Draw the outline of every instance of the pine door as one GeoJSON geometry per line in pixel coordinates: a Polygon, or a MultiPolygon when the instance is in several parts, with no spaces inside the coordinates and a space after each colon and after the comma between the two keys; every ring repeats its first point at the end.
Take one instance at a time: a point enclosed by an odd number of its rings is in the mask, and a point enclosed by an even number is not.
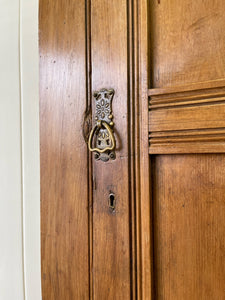
{"type": "Polygon", "coordinates": [[[168,300],[211,299],[225,299],[225,196],[225,105],[225,33],[224,4],[222,0],[213,1],[131,0],[40,0],[40,124],[41,152],[41,200],[42,284],[43,300],[106,299],[164,299],[168,300]]]}
{"type": "Polygon", "coordinates": [[[150,72],[149,91],[149,151],[151,164],[153,245],[153,261],[154,299],[180,299],[184,300],[193,299],[225,299],[225,154],[225,86],[225,21],[224,17],[225,5],[224,1],[204,1],[200,0],[166,1],[149,1],[149,68],[150,72]]]}
{"type": "MultiPolygon", "coordinates": [[[[137,285],[137,278],[141,276],[141,262],[140,227],[140,199],[136,205],[140,193],[139,160],[140,154],[139,133],[140,129],[137,117],[139,113],[139,87],[138,83],[139,71],[138,54],[136,49],[138,28],[137,22],[138,4],[125,0],[107,1],[97,0],[93,1],[77,0],[40,0],[40,108],[41,138],[41,196],[42,248],[42,278],[43,300],[110,299],[136,299],[142,284],[137,285]],[[87,146],[91,131],[100,121],[101,125],[96,131],[89,147],[103,147],[104,153],[90,152],[87,146]],[[104,122],[110,126],[115,142],[115,151],[106,150],[108,142],[108,148],[113,147],[112,138],[106,140],[105,136],[109,133],[104,122]]],[[[146,128],[144,157],[148,171],[148,139],[147,122],[146,128]]],[[[147,80],[145,80],[144,90],[145,96],[145,116],[147,121],[147,80]]],[[[149,227],[146,223],[146,244],[149,244],[149,227]]],[[[143,70],[147,73],[146,56],[143,70]]],[[[147,205],[149,205],[149,195],[146,193],[147,205]]],[[[148,266],[146,272],[151,273],[148,266]]],[[[145,31],[147,26],[145,18],[145,31]]]]}

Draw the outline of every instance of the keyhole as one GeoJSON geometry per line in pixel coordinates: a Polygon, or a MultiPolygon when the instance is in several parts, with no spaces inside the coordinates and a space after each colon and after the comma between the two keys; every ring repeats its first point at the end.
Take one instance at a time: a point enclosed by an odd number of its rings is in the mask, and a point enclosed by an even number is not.
{"type": "Polygon", "coordinates": [[[114,211],[115,209],[115,195],[112,193],[110,193],[109,198],[109,208],[114,211]]]}

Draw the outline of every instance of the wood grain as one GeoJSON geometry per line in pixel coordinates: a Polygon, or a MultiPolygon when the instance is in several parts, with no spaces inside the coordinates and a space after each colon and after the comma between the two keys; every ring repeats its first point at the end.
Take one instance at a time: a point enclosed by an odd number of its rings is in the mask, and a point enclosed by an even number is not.
{"type": "Polygon", "coordinates": [[[148,69],[148,60],[149,54],[148,47],[150,46],[148,38],[149,30],[148,32],[149,2],[145,0],[136,0],[136,10],[134,10],[134,14],[136,14],[137,22],[135,29],[136,31],[136,38],[134,46],[136,57],[136,80],[133,82],[136,89],[136,118],[137,128],[134,134],[135,139],[133,140],[136,148],[136,188],[136,205],[137,238],[137,253],[140,260],[138,260],[137,265],[139,294],[137,295],[137,299],[153,300],[153,284],[154,276],[152,268],[153,264],[153,251],[152,228],[153,223],[152,216],[152,196],[150,192],[151,186],[150,177],[151,179],[151,172],[150,168],[151,162],[147,153],[148,145],[147,134],[148,136],[148,109],[147,92],[150,73],[150,69],[148,69]]]}
{"type": "Polygon", "coordinates": [[[150,145],[149,154],[178,153],[221,153],[225,152],[225,137],[224,133],[225,123],[225,90],[224,86],[220,86],[221,82],[217,82],[219,86],[213,85],[213,86],[203,84],[202,89],[199,84],[197,89],[195,89],[196,85],[192,85],[193,90],[189,90],[190,84],[187,90],[182,91],[181,87],[173,90],[171,88],[167,89],[159,90],[157,94],[154,92],[149,101],[149,115],[150,145]]]}
{"type": "Polygon", "coordinates": [[[188,91],[196,93],[199,91],[203,90],[203,89],[208,91],[209,92],[213,91],[218,88],[224,88],[225,86],[225,79],[217,79],[219,80],[214,80],[199,82],[192,82],[188,84],[185,84],[176,86],[176,85],[168,87],[156,88],[152,88],[148,89],[148,94],[149,96],[160,95],[172,94],[181,93],[185,91],[186,92],[188,91]]]}
{"type": "Polygon", "coordinates": [[[133,299],[152,299],[152,264],[151,257],[152,246],[151,223],[151,206],[149,182],[149,166],[148,143],[147,134],[148,136],[148,97],[147,93],[148,85],[148,71],[147,67],[148,55],[148,42],[147,37],[148,21],[147,23],[148,11],[147,2],[144,0],[128,0],[128,39],[129,43],[128,56],[128,81],[129,85],[128,96],[128,116],[129,146],[130,192],[131,213],[132,249],[133,258],[132,265],[132,275],[133,285],[132,295],[133,299]]]}
{"type": "Polygon", "coordinates": [[[219,128],[217,129],[206,129],[186,130],[172,131],[156,132],[150,133],[149,138],[149,144],[150,142],[149,151],[150,154],[166,154],[173,153],[171,154],[186,153],[225,153],[225,128],[219,128]]]}
{"type": "Polygon", "coordinates": [[[225,227],[224,223],[225,207],[224,197],[225,185],[224,179],[225,175],[224,165],[225,159],[225,154],[200,154],[198,155],[160,155],[152,156],[153,164],[152,170],[153,174],[154,224],[154,268],[156,292],[155,299],[166,299],[170,300],[179,299],[185,300],[194,299],[216,299],[220,300],[224,299],[225,273],[225,227]]]}
{"type": "Polygon", "coordinates": [[[224,105],[225,98],[224,96],[225,90],[224,86],[211,89],[201,89],[189,91],[180,91],[176,93],[165,94],[161,94],[151,97],[149,103],[150,112],[149,117],[149,127],[152,132],[157,131],[165,131],[194,129],[207,128],[217,128],[224,127],[225,124],[224,119],[224,105]]]}
{"type": "Polygon", "coordinates": [[[114,118],[116,142],[116,159],[113,161],[103,162],[93,160],[93,179],[95,187],[93,190],[93,291],[94,299],[131,299],[131,255],[130,214],[129,191],[128,142],[128,122],[127,118],[128,108],[128,89],[127,76],[128,64],[127,1],[123,0],[108,1],[106,0],[91,1],[92,21],[91,25],[92,31],[91,39],[92,47],[92,87],[93,91],[103,88],[113,88],[115,91],[112,107],[114,118]],[[116,207],[114,212],[109,211],[108,198],[111,191],[115,194],[116,207]]]}
{"type": "Polygon", "coordinates": [[[41,132],[41,165],[42,271],[43,299],[137,299],[151,299],[151,276],[150,253],[151,238],[150,231],[150,218],[148,152],[147,51],[147,1],[80,1],[40,0],[40,90],[41,132]],[[104,88],[114,88],[116,93],[113,102],[113,110],[117,145],[116,160],[105,163],[93,161],[88,154],[85,143],[90,129],[91,96],[94,90],[104,88]],[[114,213],[109,210],[108,197],[111,191],[115,193],[116,209],[114,213]]]}
{"type": "Polygon", "coordinates": [[[154,263],[153,275],[154,281],[154,299],[180,300],[199,299],[216,299],[223,300],[225,296],[225,255],[225,228],[224,215],[225,211],[224,194],[225,187],[224,174],[225,152],[225,55],[224,49],[225,43],[224,27],[225,21],[223,16],[224,6],[224,0],[206,1],[201,0],[193,1],[186,0],[182,1],[149,1],[149,30],[148,34],[149,48],[149,69],[150,73],[148,94],[149,98],[149,150],[151,162],[151,176],[149,180],[152,188],[153,214],[153,241],[154,249],[153,253],[154,263]]]}
{"type": "Polygon", "coordinates": [[[170,109],[163,109],[151,111],[149,117],[149,128],[153,131],[164,131],[196,129],[225,128],[225,103],[220,103],[222,104],[195,106],[178,108],[170,109]]]}
{"type": "Polygon", "coordinates": [[[42,286],[43,300],[60,300],[89,299],[89,292],[88,215],[88,201],[87,150],[82,131],[82,127],[86,105],[86,74],[85,41],[85,1],[55,0],[41,0],[39,24],[40,36],[40,129],[41,151],[41,222],[42,286]]]}
{"type": "Polygon", "coordinates": [[[150,8],[149,27],[150,25],[149,37],[151,41],[151,88],[159,88],[172,87],[186,84],[225,78],[225,54],[224,49],[225,45],[224,26],[225,28],[224,9],[224,0],[211,1],[197,0],[198,1],[183,0],[182,2],[177,0],[171,1],[149,1],[150,8]]]}

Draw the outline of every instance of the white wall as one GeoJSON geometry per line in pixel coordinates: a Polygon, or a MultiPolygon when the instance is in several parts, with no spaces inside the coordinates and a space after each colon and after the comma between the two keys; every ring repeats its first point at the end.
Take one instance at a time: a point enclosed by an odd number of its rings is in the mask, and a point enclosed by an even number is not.
{"type": "Polygon", "coordinates": [[[39,136],[38,113],[38,0],[0,0],[0,300],[41,300],[40,261],[40,211],[39,178],[39,136]]]}

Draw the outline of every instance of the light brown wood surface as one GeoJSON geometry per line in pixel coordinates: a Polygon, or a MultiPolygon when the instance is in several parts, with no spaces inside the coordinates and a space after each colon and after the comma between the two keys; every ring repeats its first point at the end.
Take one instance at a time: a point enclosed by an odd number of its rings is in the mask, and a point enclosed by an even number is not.
{"type": "Polygon", "coordinates": [[[225,270],[224,255],[225,243],[224,198],[225,130],[225,55],[223,50],[225,46],[224,21],[223,13],[225,6],[222,0],[212,1],[188,1],[106,0],[84,1],[40,0],[40,112],[41,134],[41,176],[42,274],[43,300],[112,299],[225,300],[225,270]],[[91,128],[95,123],[93,91],[112,87],[115,91],[112,107],[116,144],[116,159],[107,162],[97,161],[88,151],[86,142],[91,128]],[[111,191],[115,196],[115,211],[110,210],[108,201],[111,191]]]}
{"type": "Polygon", "coordinates": [[[149,105],[149,123],[150,133],[149,137],[150,147],[149,154],[159,153],[163,154],[170,153],[220,153],[225,151],[224,135],[225,129],[224,85],[224,81],[220,80],[219,81],[207,82],[177,87],[160,89],[149,89],[150,96],[149,105]]]}
{"type": "Polygon", "coordinates": [[[224,104],[225,74],[225,63],[224,54],[225,40],[224,27],[225,21],[223,14],[225,7],[224,1],[220,0],[216,1],[174,1],[149,1],[149,41],[150,55],[149,60],[151,77],[149,81],[149,149],[151,164],[151,175],[149,179],[152,185],[153,220],[152,224],[153,232],[153,265],[154,299],[181,300],[195,299],[200,300],[217,299],[221,300],[225,299],[225,206],[224,197],[225,187],[224,172],[225,158],[224,154],[225,150],[225,108],[224,104]]]}
{"type": "MultiPolygon", "coordinates": [[[[112,88],[116,91],[112,104],[112,110],[114,118],[116,141],[116,159],[105,162],[93,160],[93,179],[94,183],[93,196],[93,299],[100,299],[104,296],[105,299],[131,299],[131,257],[129,219],[130,213],[129,193],[128,144],[128,138],[127,101],[128,97],[127,74],[128,55],[127,50],[127,5],[125,0],[106,1],[96,0],[91,3],[91,43],[92,65],[92,91],[99,90],[103,88],[112,88]],[[109,195],[112,191],[114,193],[116,206],[114,212],[110,211],[108,203],[109,195]]],[[[95,104],[95,99],[93,99],[93,107],[95,104]]]]}
{"type": "Polygon", "coordinates": [[[112,87],[115,91],[113,103],[113,111],[117,143],[116,160],[104,164],[93,161],[93,179],[94,183],[93,196],[93,296],[95,300],[104,296],[108,299],[151,299],[150,234],[150,204],[149,199],[148,138],[147,65],[147,1],[98,1],[92,2],[91,9],[91,46],[92,68],[92,90],[98,90],[103,87],[112,87]],[[109,211],[107,200],[110,190],[115,192],[116,208],[113,214],[109,211]]]}
{"type": "Polygon", "coordinates": [[[224,166],[225,158],[224,154],[193,154],[191,155],[158,155],[154,156],[152,170],[153,174],[154,224],[154,275],[156,290],[155,299],[180,299],[184,300],[215,299],[221,300],[224,299],[225,293],[224,289],[225,285],[225,218],[225,204],[224,200],[225,182],[225,170],[224,166]]]}
{"type": "Polygon", "coordinates": [[[135,92],[134,103],[136,110],[135,121],[136,127],[133,133],[133,137],[132,142],[136,150],[133,155],[135,158],[135,179],[133,184],[135,189],[137,236],[137,283],[138,291],[136,299],[154,300],[153,292],[154,292],[153,286],[154,276],[152,266],[153,268],[153,247],[152,226],[153,222],[152,217],[152,207],[151,182],[149,179],[151,175],[150,170],[151,162],[146,152],[148,145],[148,139],[145,138],[149,131],[148,122],[148,108],[147,91],[149,79],[148,59],[149,57],[148,21],[149,13],[148,1],[144,0],[136,0],[135,3],[133,13],[136,26],[134,26],[134,42],[135,70],[136,74],[134,82],[135,92]]]}
{"type": "Polygon", "coordinates": [[[150,234],[150,217],[148,151],[148,89],[147,66],[147,1],[115,0],[82,1],[40,0],[40,98],[41,152],[42,277],[43,300],[103,299],[151,299],[150,234]],[[107,162],[95,161],[94,155],[88,153],[86,142],[91,128],[94,124],[95,101],[92,93],[103,88],[114,88],[115,94],[112,105],[115,126],[116,148],[116,159],[107,162]],[[115,212],[109,209],[109,195],[112,191],[115,196],[115,212]]]}
{"type": "Polygon", "coordinates": [[[86,80],[85,53],[85,1],[76,1],[62,0],[52,1],[40,0],[40,20],[39,28],[40,50],[40,115],[41,163],[41,242],[42,264],[42,290],[43,300],[56,300],[89,299],[89,258],[88,245],[89,241],[88,226],[88,204],[87,149],[84,141],[82,129],[86,107],[86,80]]]}
{"type": "Polygon", "coordinates": [[[151,88],[160,88],[183,85],[186,84],[220,79],[224,79],[225,75],[224,62],[225,58],[225,54],[224,50],[225,46],[224,31],[225,24],[224,11],[224,0],[211,1],[199,0],[194,1],[188,0],[170,0],[166,1],[160,0],[155,1],[149,1],[149,21],[151,45],[150,47],[151,57],[150,67],[151,77],[151,88]]]}

